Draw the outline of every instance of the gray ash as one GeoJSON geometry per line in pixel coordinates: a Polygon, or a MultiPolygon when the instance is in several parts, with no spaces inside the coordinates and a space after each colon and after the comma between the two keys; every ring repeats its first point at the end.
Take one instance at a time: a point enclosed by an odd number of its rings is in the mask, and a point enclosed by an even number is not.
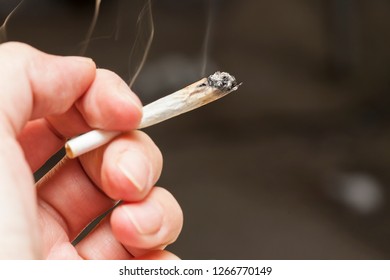
{"type": "Polygon", "coordinates": [[[238,85],[236,80],[235,77],[226,72],[222,72],[218,71],[211,75],[207,78],[209,86],[213,87],[225,92],[229,92],[237,89],[238,85]]]}

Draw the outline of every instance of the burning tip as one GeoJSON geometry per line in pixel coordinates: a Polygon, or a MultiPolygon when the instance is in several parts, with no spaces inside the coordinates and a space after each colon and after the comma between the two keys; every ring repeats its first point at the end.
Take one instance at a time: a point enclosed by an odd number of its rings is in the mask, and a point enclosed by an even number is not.
{"type": "Polygon", "coordinates": [[[216,88],[224,92],[230,92],[236,90],[241,84],[242,83],[238,84],[235,77],[226,72],[222,72],[218,71],[211,75],[207,78],[209,87],[210,86],[216,88]]]}

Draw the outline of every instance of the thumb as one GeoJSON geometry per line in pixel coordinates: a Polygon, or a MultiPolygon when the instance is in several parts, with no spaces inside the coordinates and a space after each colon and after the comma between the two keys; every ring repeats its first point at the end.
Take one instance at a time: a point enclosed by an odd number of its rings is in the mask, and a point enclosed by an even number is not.
{"type": "Polygon", "coordinates": [[[23,151],[15,138],[29,120],[55,114],[60,114],[68,110],[71,106],[89,87],[95,76],[95,64],[89,59],[77,57],[61,57],[45,54],[29,46],[19,43],[5,43],[0,46],[0,181],[0,241],[0,258],[13,259],[19,259],[40,258],[42,255],[39,235],[40,231],[38,221],[37,204],[33,176],[28,164],[24,157],[23,151]]]}

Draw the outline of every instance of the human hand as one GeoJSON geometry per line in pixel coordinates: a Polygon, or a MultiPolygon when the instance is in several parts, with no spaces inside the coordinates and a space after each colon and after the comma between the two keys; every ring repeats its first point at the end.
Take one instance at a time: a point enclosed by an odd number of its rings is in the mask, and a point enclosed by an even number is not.
{"type": "Polygon", "coordinates": [[[5,43],[0,46],[0,238],[0,259],[29,259],[33,258],[64,259],[164,259],[177,258],[172,254],[163,250],[165,246],[175,241],[181,230],[183,219],[180,207],[169,191],[154,186],[162,170],[162,156],[155,144],[145,133],[135,130],[142,116],[141,103],[124,82],[112,72],[105,70],[96,70],[95,64],[89,59],[77,57],[62,57],[45,54],[21,43],[5,43]],[[108,144],[75,160],[65,159],[59,164],[35,186],[32,173],[44,164],[46,160],[63,146],[65,139],[90,130],[93,128],[129,131],[108,144]],[[100,223],[95,230],[74,247],[71,242],[90,221],[113,206],[117,200],[123,200],[122,204],[100,223]]]}

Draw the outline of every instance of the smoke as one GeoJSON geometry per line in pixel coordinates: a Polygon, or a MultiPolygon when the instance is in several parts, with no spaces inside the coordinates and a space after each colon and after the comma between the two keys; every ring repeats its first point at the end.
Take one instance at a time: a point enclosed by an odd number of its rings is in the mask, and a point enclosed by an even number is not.
{"type": "Polygon", "coordinates": [[[153,21],[151,0],[147,0],[138,17],[137,22],[137,28],[135,41],[130,53],[129,60],[129,81],[130,79],[129,86],[131,87],[134,83],[138,76],[145,62],[151,46],[153,40],[154,34],[154,25],[153,21]]]}
{"type": "Polygon", "coordinates": [[[216,16],[217,6],[217,0],[211,0],[207,1],[208,5],[207,10],[207,19],[205,35],[204,37],[202,49],[202,58],[201,77],[207,76],[206,75],[207,67],[209,59],[210,47],[211,43],[212,33],[214,25],[214,20],[216,16]]]}
{"type": "MultiPolygon", "coordinates": [[[[79,2],[75,0],[58,1],[42,0],[22,0],[13,8],[11,1],[6,4],[2,3],[0,7],[7,6],[10,12],[0,27],[0,43],[12,40],[24,42],[47,52],[62,55],[73,55],[90,56],[96,61],[99,67],[108,68],[118,73],[132,88],[144,66],[152,45],[155,30],[151,0],[105,0],[91,0],[79,2]]],[[[187,68],[200,67],[200,76],[204,77],[212,64],[210,60],[210,51],[213,35],[214,23],[218,9],[221,3],[217,0],[205,1],[206,19],[203,40],[201,44],[200,58],[197,63],[194,59],[187,68]]]]}
{"type": "Polygon", "coordinates": [[[92,20],[90,26],[89,26],[84,45],[83,43],[79,53],[81,55],[85,55],[86,51],[91,40],[92,35],[95,29],[99,14],[100,10],[101,2],[101,0],[96,0],[95,4],[95,8],[92,20]]]}
{"type": "Polygon", "coordinates": [[[24,1],[25,0],[21,0],[16,6],[8,15],[4,21],[4,22],[0,27],[0,43],[3,43],[7,41],[7,24],[9,20],[22,4],[24,1]]]}

